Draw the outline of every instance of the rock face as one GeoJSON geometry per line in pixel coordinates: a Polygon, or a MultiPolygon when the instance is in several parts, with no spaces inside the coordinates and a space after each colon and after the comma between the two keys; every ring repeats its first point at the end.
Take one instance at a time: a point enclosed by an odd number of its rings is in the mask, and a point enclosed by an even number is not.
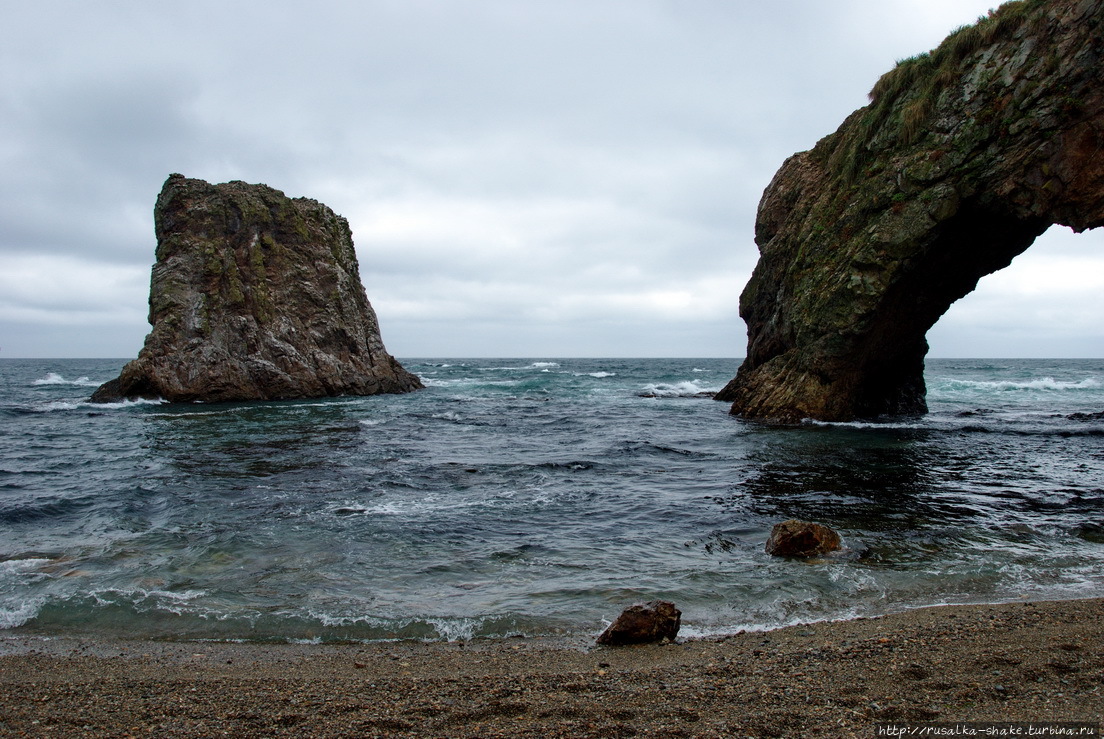
{"type": "Polygon", "coordinates": [[[765,552],[770,555],[784,557],[811,557],[825,554],[841,549],[841,539],[835,531],[825,525],[791,519],[774,525],[765,547],[765,552]]]}
{"type": "Polygon", "coordinates": [[[1008,3],[973,26],[954,31],[936,50],[904,61],[880,79],[871,92],[871,104],[853,113],[836,132],[786,161],[764,193],[758,211],[755,238],[762,257],[741,296],[740,311],[749,328],[748,354],[735,379],[715,397],[732,403],[733,414],[788,423],[805,418],[832,420],[926,412],[923,361],[928,348],[924,335],[952,303],[974,289],[980,277],[1005,267],[1053,223],[1079,231],[1104,225],[1104,0],[1026,0],[1008,3]]]}
{"type": "Polygon", "coordinates": [[[237,401],[406,392],[423,387],[418,378],[405,370],[385,351],[374,312],[364,293],[348,222],[323,205],[307,198],[291,199],[271,187],[235,182],[217,185],[173,174],[167,179],[155,207],[157,247],[151,282],[149,322],[153,326],[137,359],[125,365],[119,377],[96,389],[91,400],[102,402],[139,398],[161,398],[171,401],[237,401]]]}
{"type": "Polygon", "coordinates": [[[668,601],[657,600],[641,604],[635,604],[626,609],[615,620],[597,639],[598,645],[616,646],[657,642],[665,640],[674,641],[680,628],[681,611],[668,601]]]}

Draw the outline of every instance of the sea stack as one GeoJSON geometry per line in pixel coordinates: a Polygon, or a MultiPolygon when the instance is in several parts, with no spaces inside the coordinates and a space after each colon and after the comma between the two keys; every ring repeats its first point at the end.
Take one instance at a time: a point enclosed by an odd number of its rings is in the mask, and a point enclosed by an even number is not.
{"type": "Polygon", "coordinates": [[[362,285],[348,221],[314,199],[288,197],[269,186],[235,181],[218,185],[172,173],[165,183],[155,205],[156,259],[151,278],[149,321],[152,328],[138,357],[124,367],[119,377],[100,386],[90,398],[98,403],[141,398],[183,402],[247,401],[408,392],[422,387],[422,383],[387,353],[380,336],[377,318],[362,285]]]}

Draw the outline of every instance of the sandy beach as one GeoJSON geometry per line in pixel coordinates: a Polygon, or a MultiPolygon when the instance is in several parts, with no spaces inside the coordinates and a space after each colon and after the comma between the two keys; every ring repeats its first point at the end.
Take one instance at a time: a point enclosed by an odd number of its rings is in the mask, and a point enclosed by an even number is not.
{"type": "Polygon", "coordinates": [[[278,645],[152,642],[11,636],[0,639],[0,736],[466,737],[870,737],[878,722],[1016,721],[1021,722],[1100,722],[1104,717],[1104,599],[928,608],[871,619],[797,626],[779,630],[640,647],[596,648],[589,643],[522,639],[459,643],[389,643],[338,645],[278,645]]]}

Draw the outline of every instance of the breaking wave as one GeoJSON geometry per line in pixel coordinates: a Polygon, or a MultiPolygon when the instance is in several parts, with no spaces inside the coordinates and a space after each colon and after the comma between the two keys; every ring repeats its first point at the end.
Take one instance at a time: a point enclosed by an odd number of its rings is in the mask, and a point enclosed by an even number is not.
{"type": "Polygon", "coordinates": [[[46,376],[42,378],[34,380],[32,384],[36,386],[63,385],[69,385],[85,387],[98,387],[103,383],[92,381],[86,376],[82,376],[72,380],[68,380],[63,376],[54,372],[48,372],[46,376]]]}
{"type": "Polygon", "coordinates": [[[1006,380],[992,381],[980,381],[959,379],[953,380],[945,380],[934,385],[933,389],[950,392],[958,390],[975,390],[995,392],[1048,391],[1073,391],[1098,389],[1104,387],[1097,378],[1091,377],[1076,381],[1062,380],[1056,380],[1050,376],[1035,379],[1019,381],[1006,380]]]}
{"type": "Polygon", "coordinates": [[[671,398],[710,397],[720,390],[719,387],[708,385],[698,380],[692,380],[674,383],[653,383],[647,384],[642,387],[640,395],[644,397],[671,398]]]}

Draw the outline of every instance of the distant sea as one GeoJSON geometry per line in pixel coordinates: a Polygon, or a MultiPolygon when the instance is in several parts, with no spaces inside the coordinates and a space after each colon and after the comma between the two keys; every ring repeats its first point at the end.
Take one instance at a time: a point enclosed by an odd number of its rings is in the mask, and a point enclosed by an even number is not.
{"type": "Polygon", "coordinates": [[[1104,596],[1104,360],[928,360],[928,416],[880,422],[777,427],[742,421],[709,397],[735,375],[738,359],[404,359],[429,387],[409,395],[242,404],[87,403],[92,389],[119,373],[123,360],[0,360],[0,635],[84,635],[249,641],[450,640],[520,635],[589,638],[632,602],[663,597],[683,609],[683,635],[707,635],[893,612],[925,605],[1104,596]],[[792,517],[822,522],[841,531],[847,550],[813,562],[773,559],[762,551],[771,525],[792,517]]]}

